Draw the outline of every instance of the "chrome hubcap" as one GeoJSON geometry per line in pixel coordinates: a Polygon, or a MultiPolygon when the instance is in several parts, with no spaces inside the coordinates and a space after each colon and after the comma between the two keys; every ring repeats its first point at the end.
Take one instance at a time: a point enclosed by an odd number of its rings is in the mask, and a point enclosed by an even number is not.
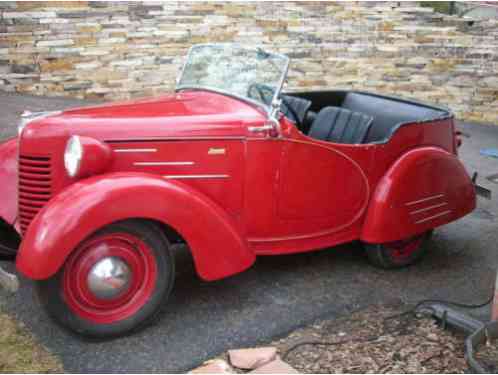
{"type": "Polygon", "coordinates": [[[87,281],[89,290],[99,299],[111,299],[116,297],[128,289],[130,283],[131,273],[129,266],[120,257],[107,257],[100,260],[95,264],[93,266],[88,274],[87,281]]]}

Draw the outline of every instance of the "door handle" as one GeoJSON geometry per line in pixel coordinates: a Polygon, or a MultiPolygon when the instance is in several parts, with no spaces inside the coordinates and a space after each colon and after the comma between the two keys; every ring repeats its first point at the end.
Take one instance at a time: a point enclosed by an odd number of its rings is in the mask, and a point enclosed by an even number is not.
{"type": "Polygon", "coordinates": [[[259,133],[273,130],[274,129],[273,125],[262,125],[264,126],[259,126],[257,127],[253,126],[249,126],[248,129],[251,132],[255,133],[259,133]]]}

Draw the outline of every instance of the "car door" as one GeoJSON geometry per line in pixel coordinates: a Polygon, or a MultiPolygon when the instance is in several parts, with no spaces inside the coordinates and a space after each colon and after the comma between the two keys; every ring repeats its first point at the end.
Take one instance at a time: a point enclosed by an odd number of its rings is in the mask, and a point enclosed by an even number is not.
{"type": "Polygon", "coordinates": [[[300,133],[294,125],[283,122],[280,137],[274,137],[257,135],[248,139],[246,153],[247,162],[245,196],[245,218],[248,240],[262,253],[292,252],[309,246],[314,246],[315,242],[306,244],[299,240],[313,239],[347,230],[361,218],[367,206],[369,193],[369,184],[364,170],[371,160],[372,153],[368,148],[354,145],[342,145],[314,140],[300,133]]]}
{"type": "Polygon", "coordinates": [[[356,153],[349,155],[348,148],[355,147],[351,145],[342,145],[314,140],[307,137],[297,137],[289,136],[284,141],[280,165],[277,199],[277,219],[280,224],[280,232],[283,237],[318,236],[343,230],[349,227],[362,216],[367,204],[369,191],[368,181],[363,170],[353,157],[356,153]]]}

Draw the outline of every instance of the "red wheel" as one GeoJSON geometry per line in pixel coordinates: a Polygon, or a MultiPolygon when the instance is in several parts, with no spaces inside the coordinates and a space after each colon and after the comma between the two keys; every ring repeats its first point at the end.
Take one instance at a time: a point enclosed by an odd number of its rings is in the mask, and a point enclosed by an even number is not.
{"type": "Polygon", "coordinates": [[[433,233],[430,231],[425,233],[402,240],[381,244],[364,244],[369,259],[371,263],[382,268],[397,268],[410,265],[421,259],[427,251],[426,243],[433,233]]]}
{"type": "Polygon", "coordinates": [[[63,272],[63,297],[73,312],[85,319],[99,323],[111,323],[131,317],[148,299],[152,293],[157,277],[157,268],[153,252],[147,244],[140,239],[126,233],[114,233],[100,236],[85,242],[69,257],[63,272]]]}
{"type": "Polygon", "coordinates": [[[173,283],[174,267],[167,240],[157,227],[149,223],[137,221],[128,221],[110,225],[81,243],[67,259],[63,268],[57,275],[39,284],[39,291],[42,301],[49,312],[59,323],[81,334],[99,337],[121,335],[142,325],[154,316],[170,292],[173,283]]]}

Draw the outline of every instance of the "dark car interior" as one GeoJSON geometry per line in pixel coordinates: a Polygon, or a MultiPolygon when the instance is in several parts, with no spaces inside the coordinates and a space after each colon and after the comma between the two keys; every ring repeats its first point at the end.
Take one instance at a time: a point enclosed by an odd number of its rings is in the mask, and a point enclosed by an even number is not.
{"type": "Polygon", "coordinates": [[[388,140],[397,127],[402,124],[430,120],[449,116],[450,114],[447,110],[412,101],[367,93],[351,91],[318,91],[314,92],[282,94],[282,111],[284,115],[296,124],[300,131],[312,138],[336,143],[357,144],[363,144],[381,142],[388,140]]]}

